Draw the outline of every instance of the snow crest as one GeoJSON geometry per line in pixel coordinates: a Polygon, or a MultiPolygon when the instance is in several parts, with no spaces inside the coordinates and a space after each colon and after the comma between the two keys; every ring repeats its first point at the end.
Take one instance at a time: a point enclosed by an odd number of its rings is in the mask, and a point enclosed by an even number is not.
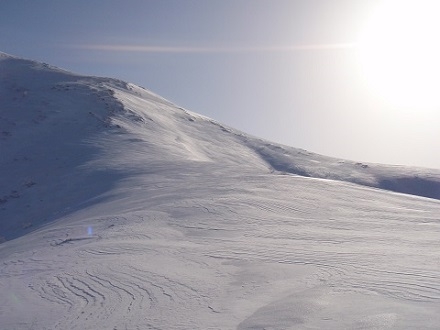
{"type": "Polygon", "coordinates": [[[302,150],[263,141],[181,108],[142,88],[116,79],[81,76],[47,65],[0,54],[0,234],[5,242],[0,245],[0,324],[3,329],[391,329],[437,329],[439,324],[440,278],[438,239],[440,206],[439,171],[359,163],[322,156],[302,150]]]}

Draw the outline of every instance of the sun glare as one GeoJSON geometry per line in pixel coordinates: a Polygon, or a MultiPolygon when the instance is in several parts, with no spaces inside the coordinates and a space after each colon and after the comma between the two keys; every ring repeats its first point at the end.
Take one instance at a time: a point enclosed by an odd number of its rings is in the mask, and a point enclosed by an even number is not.
{"type": "Polygon", "coordinates": [[[414,1],[400,0],[389,0],[379,6],[365,27],[359,40],[360,60],[368,85],[383,98],[394,105],[411,108],[432,107],[440,106],[440,1],[436,0],[429,1],[425,0],[414,1]]]}

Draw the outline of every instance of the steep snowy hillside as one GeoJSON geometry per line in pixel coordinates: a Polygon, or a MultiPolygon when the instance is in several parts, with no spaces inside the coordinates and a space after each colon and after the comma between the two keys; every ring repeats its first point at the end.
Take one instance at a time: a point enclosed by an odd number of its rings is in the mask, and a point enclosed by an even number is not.
{"type": "Polygon", "coordinates": [[[8,220],[0,222],[0,232],[6,239],[20,235],[23,229],[27,229],[55,219],[59,216],[84,207],[94,198],[107,191],[117,182],[136,173],[153,174],[171,170],[180,171],[194,163],[203,163],[211,167],[214,173],[230,163],[242,168],[263,170],[268,167],[253,151],[244,145],[232,134],[227,134],[210,121],[174,106],[165,100],[136,86],[112,79],[76,76],[47,65],[3,56],[0,66],[0,97],[2,104],[0,116],[1,154],[0,189],[2,218],[8,220]]]}
{"type": "Polygon", "coordinates": [[[440,171],[359,163],[327,157],[257,139],[185,110],[142,88],[115,79],[80,76],[40,63],[0,54],[0,234],[6,242],[0,245],[0,329],[312,329],[437,329],[440,322],[440,254],[438,239],[440,231],[440,171]]]}

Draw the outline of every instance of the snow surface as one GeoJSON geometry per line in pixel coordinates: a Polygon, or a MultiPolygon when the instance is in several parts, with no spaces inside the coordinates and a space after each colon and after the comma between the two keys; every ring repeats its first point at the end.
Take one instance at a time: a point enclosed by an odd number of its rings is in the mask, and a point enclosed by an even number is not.
{"type": "Polygon", "coordinates": [[[181,108],[140,87],[110,78],[80,76],[44,64],[0,54],[0,234],[5,242],[0,245],[0,329],[438,329],[440,322],[440,171],[424,169],[359,163],[322,156],[302,150],[263,141],[181,108]]]}

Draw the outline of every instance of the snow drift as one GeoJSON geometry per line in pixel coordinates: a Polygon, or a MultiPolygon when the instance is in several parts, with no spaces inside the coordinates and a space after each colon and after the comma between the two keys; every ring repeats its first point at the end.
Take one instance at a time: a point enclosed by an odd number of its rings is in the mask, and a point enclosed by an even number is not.
{"type": "Polygon", "coordinates": [[[424,169],[360,163],[323,156],[255,138],[179,107],[140,87],[114,79],[75,75],[49,65],[0,54],[0,235],[5,242],[0,245],[0,286],[3,296],[0,306],[0,324],[7,329],[283,329],[317,328],[338,329],[436,328],[439,323],[440,281],[438,242],[440,200],[440,171],[424,169]]]}

